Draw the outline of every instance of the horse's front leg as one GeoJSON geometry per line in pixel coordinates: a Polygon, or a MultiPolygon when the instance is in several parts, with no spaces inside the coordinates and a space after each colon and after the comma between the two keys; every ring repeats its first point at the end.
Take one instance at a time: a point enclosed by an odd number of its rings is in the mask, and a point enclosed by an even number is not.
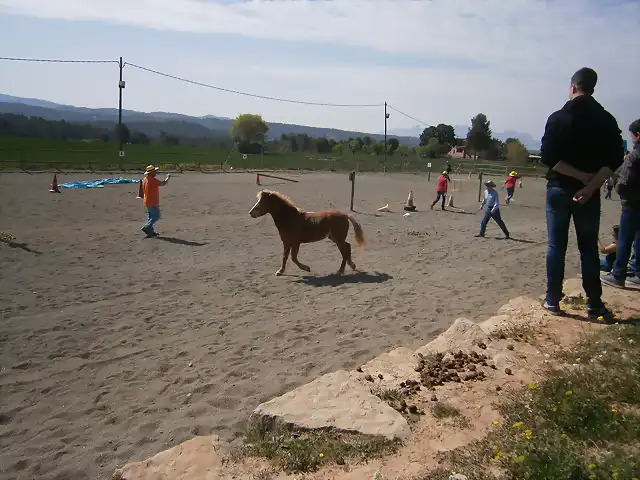
{"type": "Polygon", "coordinates": [[[298,260],[298,256],[300,245],[301,244],[296,244],[292,246],[291,253],[292,261],[302,270],[307,272],[311,272],[311,271],[310,267],[306,265],[299,262],[298,260]]]}
{"type": "Polygon", "coordinates": [[[276,276],[280,276],[284,273],[291,248],[291,245],[287,244],[284,244],[283,247],[284,247],[283,251],[282,262],[281,268],[275,273],[276,276]]]}

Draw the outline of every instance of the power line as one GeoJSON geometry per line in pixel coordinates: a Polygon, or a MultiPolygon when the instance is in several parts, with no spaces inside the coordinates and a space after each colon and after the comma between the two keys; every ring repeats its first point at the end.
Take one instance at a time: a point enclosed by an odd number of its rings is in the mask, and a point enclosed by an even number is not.
{"type": "Polygon", "coordinates": [[[404,116],[425,126],[429,126],[428,125],[427,123],[420,120],[397,109],[389,104],[387,104],[387,107],[404,116]]]}
{"type": "Polygon", "coordinates": [[[128,62],[125,62],[126,65],[151,73],[176,80],[195,85],[229,93],[256,98],[281,102],[297,104],[317,106],[338,107],[380,107],[384,104],[340,104],[317,102],[313,102],[260,95],[235,90],[216,86],[195,81],[162,72],[128,62]]]}
{"type": "Polygon", "coordinates": [[[27,62],[50,63],[74,63],[97,64],[104,64],[113,63],[117,64],[120,63],[116,60],[76,60],[54,59],[27,58],[13,57],[0,57],[0,60],[14,61],[27,62]]]}

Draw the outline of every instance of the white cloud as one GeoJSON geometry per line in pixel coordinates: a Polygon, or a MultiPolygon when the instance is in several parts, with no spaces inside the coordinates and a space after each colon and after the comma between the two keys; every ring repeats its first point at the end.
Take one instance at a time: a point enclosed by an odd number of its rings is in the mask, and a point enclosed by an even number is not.
{"type": "MultiPolygon", "coordinates": [[[[565,99],[568,78],[578,68],[586,64],[596,69],[601,78],[597,96],[617,115],[623,129],[633,119],[640,116],[640,104],[635,90],[640,80],[640,57],[636,51],[640,43],[640,2],[581,0],[394,0],[344,0],[324,1],[292,0],[260,0],[228,4],[190,0],[0,0],[0,12],[54,19],[77,20],[95,20],[155,29],[188,32],[238,34],[258,39],[272,39],[364,47],[392,54],[447,57],[487,64],[487,69],[471,70],[444,68],[374,68],[324,65],[319,68],[257,64],[253,67],[236,67],[229,79],[229,69],[223,67],[229,82],[225,86],[271,95],[305,99],[354,102],[384,99],[413,115],[431,122],[436,117],[454,123],[465,122],[478,111],[485,111],[500,129],[517,128],[539,134],[546,116],[565,99]],[[242,78],[247,70],[266,79],[258,85],[242,78]],[[336,92],[341,90],[346,98],[336,99],[336,92]]],[[[268,117],[292,115],[288,122],[300,121],[300,110],[295,107],[263,104],[268,117]]],[[[204,72],[200,69],[193,72],[195,79],[206,81],[208,76],[219,79],[222,72],[204,72]]],[[[366,128],[364,117],[356,113],[354,128],[366,128]]],[[[415,123],[408,119],[403,126],[415,123]]]]}

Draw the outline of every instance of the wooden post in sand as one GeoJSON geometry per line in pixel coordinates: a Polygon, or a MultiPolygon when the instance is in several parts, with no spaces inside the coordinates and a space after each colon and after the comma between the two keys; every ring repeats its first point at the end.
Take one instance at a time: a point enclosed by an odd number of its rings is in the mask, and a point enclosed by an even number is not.
{"type": "Polygon", "coordinates": [[[478,177],[479,179],[478,199],[478,203],[482,201],[482,192],[483,178],[483,174],[484,173],[480,172],[478,177]]]}
{"type": "Polygon", "coordinates": [[[349,175],[349,180],[351,183],[351,189],[350,206],[350,210],[354,212],[353,204],[354,206],[354,202],[355,182],[355,175],[356,175],[355,171],[352,171],[349,175]]]}

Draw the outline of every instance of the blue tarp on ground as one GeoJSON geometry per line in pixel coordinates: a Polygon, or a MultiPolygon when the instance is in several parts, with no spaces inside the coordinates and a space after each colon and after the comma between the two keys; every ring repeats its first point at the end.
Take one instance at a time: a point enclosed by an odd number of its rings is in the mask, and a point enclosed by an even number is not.
{"type": "Polygon", "coordinates": [[[59,188],[79,189],[92,188],[104,188],[104,185],[119,184],[125,184],[138,183],[140,180],[120,178],[109,178],[97,180],[71,182],[59,184],[59,188]]]}

